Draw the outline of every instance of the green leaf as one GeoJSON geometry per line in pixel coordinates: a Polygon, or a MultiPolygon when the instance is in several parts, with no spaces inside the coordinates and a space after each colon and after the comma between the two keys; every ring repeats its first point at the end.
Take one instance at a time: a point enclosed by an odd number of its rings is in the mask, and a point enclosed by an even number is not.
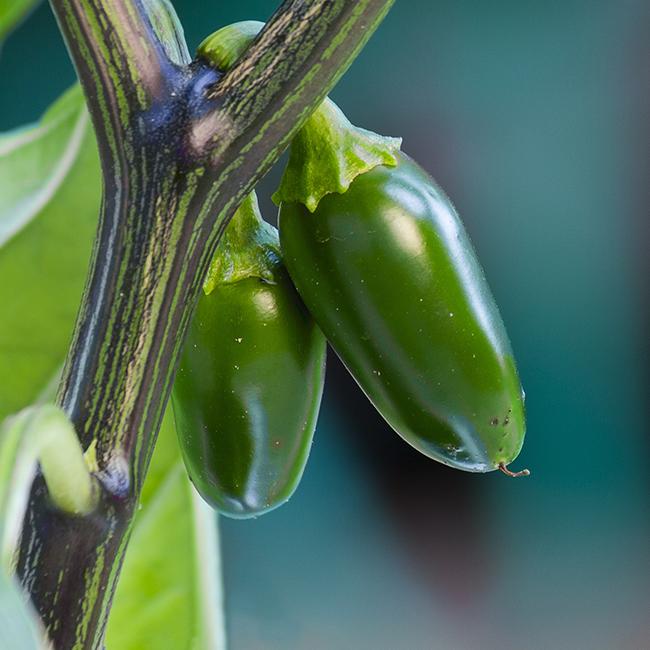
{"type": "Polygon", "coordinates": [[[172,62],[178,65],[183,65],[190,61],[191,59],[183,33],[182,25],[170,0],[142,0],[143,7],[166,54],[172,62]]]}
{"type": "Polygon", "coordinates": [[[35,614],[31,613],[31,607],[22,594],[18,585],[2,571],[0,571],[0,647],[15,650],[37,650],[42,647],[35,614]]]}
{"type": "Polygon", "coordinates": [[[2,315],[0,321],[0,420],[34,401],[40,392],[56,373],[65,357],[81,295],[99,211],[101,181],[99,163],[94,136],[80,89],[77,85],[61,97],[47,112],[38,124],[0,135],[0,296],[2,315]]]}
{"type": "Polygon", "coordinates": [[[41,0],[0,0],[0,44],[28,13],[41,0]]]}
{"type": "Polygon", "coordinates": [[[141,509],[137,515],[109,620],[106,639],[107,650],[144,650],[150,648],[172,648],[180,650],[220,650],[225,648],[216,515],[198,496],[188,480],[178,450],[172,415],[169,409],[166,414],[142,494],[141,509]]]}

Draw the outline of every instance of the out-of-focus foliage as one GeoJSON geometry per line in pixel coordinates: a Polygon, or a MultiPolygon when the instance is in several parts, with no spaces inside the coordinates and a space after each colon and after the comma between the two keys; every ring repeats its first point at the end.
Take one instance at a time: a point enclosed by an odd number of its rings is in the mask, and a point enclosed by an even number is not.
{"type": "Polygon", "coordinates": [[[219,577],[219,547],[216,535],[216,515],[199,499],[189,481],[179,456],[171,411],[167,411],[141,498],[142,511],[138,512],[109,621],[106,640],[107,650],[140,650],[144,648],[170,648],[208,650],[224,649],[221,592],[219,577]]]}
{"type": "Polygon", "coordinates": [[[17,462],[16,456],[20,454],[20,439],[24,431],[15,429],[17,424],[20,430],[23,423],[17,423],[6,420],[0,429],[0,552],[2,559],[0,566],[0,648],[10,648],[14,650],[37,650],[40,642],[38,624],[25,596],[21,592],[18,583],[7,573],[7,566],[11,558],[11,553],[22,518],[22,508],[27,497],[26,490],[34,469],[33,459],[30,464],[17,462]]]}
{"type": "Polygon", "coordinates": [[[0,47],[1,42],[20,21],[40,0],[0,0],[0,47]]]}
{"type": "Polygon", "coordinates": [[[13,580],[2,571],[0,571],[0,647],[15,650],[39,650],[39,641],[35,621],[30,617],[27,604],[13,580]]]}
{"type": "Polygon", "coordinates": [[[60,367],[68,347],[84,281],[99,209],[100,191],[100,170],[94,136],[80,89],[76,85],[53,104],[38,124],[0,135],[0,292],[3,317],[0,321],[0,375],[3,379],[0,394],[0,419],[34,401],[60,367]]]}

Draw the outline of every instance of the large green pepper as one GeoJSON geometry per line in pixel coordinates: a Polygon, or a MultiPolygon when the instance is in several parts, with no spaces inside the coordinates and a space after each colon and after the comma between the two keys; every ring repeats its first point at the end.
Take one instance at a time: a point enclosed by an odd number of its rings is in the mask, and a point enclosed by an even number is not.
{"type": "Polygon", "coordinates": [[[383,148],[376,135],[352,127],[330,103],[321,108],[294,141],[288,168],[276,198],[281,201],[279,216],[280,239],[286,266],[302,298],[344,364],[388,423],[419,451],[450,466],[478,473],[506,467],[521,450],[525,429],[523,395],[506,331],[468,237],[451,203],[434,181],[410,158],[396,150],[396,142],[386,141],[383,148]],[[385,162],[372,160],[379,149],[393,158],[385,162]],[[336,179],[335,191],[328,191],[327,178],[336,179]],[[357,172],[370,159],[369,171],[357,172]]]}
{"type": "Polygon", "coordinates": [[[180,447],[190,479],[205,500],[224,514],[235,517],[256,516],[285,502],[296,488],[305,467],[316,422],[324,381],[325,339],[299,298],[280,258],[276,231],[259,217],[256,198],[253,193],[241,206],[224,234],[207,279],[188,333],[172,395],[180,447]]]}

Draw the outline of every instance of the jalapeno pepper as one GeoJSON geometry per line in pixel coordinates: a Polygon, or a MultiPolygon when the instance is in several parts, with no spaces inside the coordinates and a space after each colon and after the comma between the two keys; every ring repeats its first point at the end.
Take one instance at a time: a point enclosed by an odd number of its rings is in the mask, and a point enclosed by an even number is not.
{"type": "Polygon", "coordinates": [[[300,299],[284,267],[278,248],[277,231],[260,219],[255,195],[251,195],[239,209],[225,232],[205,283],[184,347],[172,395],[180,447],[190,479],[205,500],[224,514],[235,517],[256,516],[285,502],[294,491],[304,470],[313,437],[324,381],[325,339],[300,299]]]}
{"type": "Polygon", "coordinates": [[[509,464],[520,452],[524,434],[523,395],[505,329],[467,234],[448,198],[429,176],[406,155],[398,153],[393,166],[381,165],[355,177],[345,192],[323,195],[312,212],[301,202],[282,202],[279,215],[280,239],[285,262],[298,291],[331,344],[362,389],[391,426],[419,451],[448,465],[468,471],[485,472],[509,464]]]}

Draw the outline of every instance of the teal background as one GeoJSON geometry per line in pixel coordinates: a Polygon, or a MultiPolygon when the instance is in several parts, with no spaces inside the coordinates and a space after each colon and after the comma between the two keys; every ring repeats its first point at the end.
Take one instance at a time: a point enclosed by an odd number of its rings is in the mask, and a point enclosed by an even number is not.
{"type": "MultiPolygon", "coordinates": [[[[435,176],[453,199],[473,239],[511,335],[527,395],[528,436],[516,468],[531,467],[530,479],[513,481],[499,475],[465,475],[419,457],[382,423],[335,359],[331,359],[324,406],[310,463],[299,491],[288,505],[254,522],[222,521],[229,634],[233,650],[278,649],[576,648],[637,650],[650,647],[649,436],[647,423],[647,227],[649,3],[642,0],[576,0],[540,2],[442,0],[434,2],[398,0],[385,22],[332,94],[355,124],[404,138],[404,149],[435,176]]],[[[48,8],[44,4],[6,44],[0,63],[0,130],[35,119],[75,77],[48,8]]],[[[176,0],[192,48],[211,30],[236,19],[267,19],[277,2],[176,0]]],[[[277,181],[277,169],[262,184],[267,195],[277,181]]],[[[273,220],[271,204],[265,199],[265,215],[273,220]]]]}

